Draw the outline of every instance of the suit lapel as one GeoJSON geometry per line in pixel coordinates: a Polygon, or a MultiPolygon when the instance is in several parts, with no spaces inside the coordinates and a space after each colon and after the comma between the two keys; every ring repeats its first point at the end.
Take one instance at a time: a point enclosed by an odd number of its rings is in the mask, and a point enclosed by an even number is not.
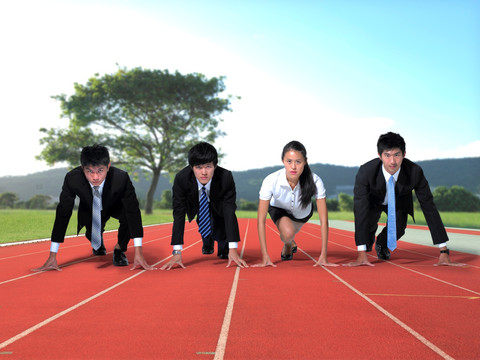
{"type": "Polygon", "coordinates": [[[397,195],[402,193],[408,180],[408,176],[406,170],[407,169],[401,168],[396,184],[397,195]]]}
{"type": "Polygon", "coordinates": [[[377,188],[381,197],[384,197],[386,193],[386,183],[385,178],[383,174],[383,170],[382,168],[383,164],[379,159],[380,163],[380,166],[378,167],[376,181],[377,184],[377,188]]]}

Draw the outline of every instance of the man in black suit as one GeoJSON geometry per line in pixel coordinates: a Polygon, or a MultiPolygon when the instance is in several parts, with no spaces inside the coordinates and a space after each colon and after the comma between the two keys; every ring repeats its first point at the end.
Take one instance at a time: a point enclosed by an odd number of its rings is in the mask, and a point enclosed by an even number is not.
{"type": "MultiPolygon", "coordinates": [[[[368,260],[366,252],[371,251],[375,240],[375,236],[382,210],[387,212],[388,203],[387,192],[387,183],[393,176],[394,186],[396,229],[396,239],[393,244],[405,233],[408,214],[414,218],[414,212],[412,191],[414,190],[426,219],[434,244],[438,246],[440,250],[438,265],[463,265],[451,261],[447,247],[448,237],[439,213],[434,203],[432,194],[427,181],[420,166],[405,158],[405,140],[398,134],[390,132],[380,136],[377,143],[378,158],[371,160],[360,167],[355,180],[354,193],[355,238],[358,254],[356,261],[346,264],[347,266],[372,265],[368,260]]],[[[387,246],[387,226],[378,234],[375,246],[378,258],[382,260],[390,260],[390,252],[387,246]]],[[[387,222],[394,221],[389,217],[387,222]]],[[[391,229],[394,237],[395,229],[391,229]]]]}
{"type": "Polygon", "coordinates": [[[242,267],[247,267],[246,262],[238,256],[237,247],[240,240],[238,224],[236,213],[236,190],[234,180],[231,172],[218,166],[218,157],[216,149],[209,143],[201,142],[191,148],[188,153],[188,159],[189,165],[180,171],[175,177],[172,191],[173,225],[171,243],[173,247],[173,258],[160,269],[170,270],[176,263],[183,268],[182,254],[185,224],[185,216],[190,223],[196,216],[203,242],[202,253],[206,255],[214,253],[214,240],[218,243],[218,257],[228,260],[227,268],[233,262],[242,267]],[[207,214],[204,218],[209,224],[207,234],[203,230],[202,219],[198,219],[202,213],[207,214]],[[205,211],[200,211],[203,191],[205,192],[206,206],[205,211]]]}
{"type": "Polygon", "coordinates": [[[97,256],[106,255],[106,251],[103,241],[103,233],[105,224],[111,216],[119,220],[118,241],[114,248],[113,261],[114,266],[128,266],[128,260],[125,255],[130,238],[134,238],[135,252],[133,269],[139,266],[148,270],[154,269],[145,260],[142,251],[143,228],[140,210],[134,187],[127,172],[111,166],[108,149],[100,145],[83,147],[80,158],[81,165],[66,174],[56,210],[56,216],[52,232],[50,254],[45,264],[41,267],[33,270],[40,271],[53,269],[60,270],[56,258],[60,243],[64,242],[65,233],[74,207],[75,197],[79,196],[77,235],[85,225],[87,239],[92,242],[93,254],[97,256]],[[93,226],[96,210],[98,209],[98,226],[93,226]],[[95,201],[99,206],[93,206],[95,201]],[[93,199],[96,195],[98,200],[93,199]]]}

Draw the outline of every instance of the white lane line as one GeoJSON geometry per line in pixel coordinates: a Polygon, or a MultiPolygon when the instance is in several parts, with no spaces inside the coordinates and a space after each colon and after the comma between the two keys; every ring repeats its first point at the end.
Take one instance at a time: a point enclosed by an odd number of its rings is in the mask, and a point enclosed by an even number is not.
{"type": "MultiPolygon", "coordinates": [[[[47,271],[56,271],[54,270],[48,270],[44,271],[38,271],[30,273],[30,274],[6,280],[0,282],[0,285],[34,276],[41,274],[47,271]]],[[[69,266],[96,258],[96,256],[91,256],[75,261],[63,264],[58,266],[61,268],[69,266]]],[[[171,237],[171,234],[165,236],[151,240],[145,241],[144,239],[143,244],[146,244],[155,242],[171,237]]],[[[15,258],[23,256],[32,255],[49,251],[50,250],[44,250],[37,252],[24,254],[20,254],[15,256],[9,257],[10,258],[15,258]]],[[[79,244],[75,245],[71,243],[70,245],[62,247],[64,249],[69,249],[80,246],[84,248],[85,244],[79,244]]],[[[155,264],[156,265],[171,257],[171,255],[155,264]]],[[[184,232],[192,231],[192,229],[189,229],[184,232]]],[[[132,243],[129,247],[130,248],[134,247],[132,243]]],[[[0,258],[0,260],[7,259],[7,258],[0,258]]],[[[111,251],[106,253],[109,254],[113,252],[111,251]]]]}
{"type": "MultiPolygon", "coordinates": [[[[351,290],[369,303],[386,316],[413,336],[422,343],[444,359],[453,360],[455,359],[446,353],[431,342],[392,314],[365,295],[326,267],[322,265],[322,268],[351,290]]],[[[300,248],[297,248],[301,251],[313,261],[316,262],[316,260],[300,248]]]]}
{"type": "MultiPolygon", "coordinates": [[[[120,286],[142,274],[150,270],[140,270],[139,272],[96,294],[62,311],[39,323],[20,333],[1,343],[0,344],[0,349],[4,348],[9,345],[25,337],[35,331],[41,328],[59,318],[73,311],[95,299],[103,295],[120,286]]],[[[172,257],[172,254],[152,265],[154,266],[158,265],[164,261],[172,257]]],[[[198,244],[202,240],[199,240],[194,243],[184,248],[184,250],[188,249],[198,244]]]]}
{"type": "MultiPolygon", "coordinates": [[[[441,279],[435,277],[409,268],[399,264],[397,264],[391,261],[383,261],[390,264],[401,268],[415,273],[445,284],[474,294],[476,295],[480,295],[480,293],[478,292],[461,286],[441,279]]],[[[340,244],[333,242],[328,241],[331,243],[341,247],[347,248],[356,251],[356,249],[340,244]]],[[[311,233],[305,232],[306,233],[314,237],[321,238],[321,237],[311,233]]],[[[369,257],[373,257],[376,259],[377,257],[373,255],[367,254],[369,257]]],[[[417,253],[426,256],[425,254],[417,253]]],[[[470,265],[469,265],[469,267],[474,267],[470,265]]]]}
{"type": "MultiPolygon", "coordinates": [[[[238,283],[239,275],[241,268],[237,266],[226,310],[222,326],[216,348],[215,353],[214,360],[222,360],[224,357],[228,336],[231,321],[238,283]]],[[[243,258],[244,251],[248,232],[250,220],[248,220],[241,253],[239,258],[243,258]]]]}

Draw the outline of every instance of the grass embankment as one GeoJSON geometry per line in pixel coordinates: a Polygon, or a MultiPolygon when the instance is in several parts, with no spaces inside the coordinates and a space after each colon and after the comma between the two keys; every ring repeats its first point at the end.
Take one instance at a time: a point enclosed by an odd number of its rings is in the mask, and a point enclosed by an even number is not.
{"type": "MultiPolygon", "coordinates": [[[[50,238],[51,231],[55,216],[55,210],[23,210],[0,210],[0,243],[5,243],[28,240],[50,238]]],[[[452,227],[476,229],[480,229],[480,214],[463,212],[457,213],[450,212],[440,213],[446,227],[452,227]]],[[[149,215],[142,214],[143,224],[148,225],[173,222],[171,210],[155,210],[153,214],[149,215]]],[[[347,212],[329,212],[329,219],[336,220],[345,220],[354,221],[353,213],[347,212]]],[[[74,212],[67,231],[67,235],[76,235],[76,212],[74,212]]],[[[238,218],[256,218],[256,211],[237,211],[238,218]]],[[[416,211],[416,225],[427,225],[421,211],[416,211]]],[[[112,219],[107,223],[106,230],[114,230],[118,228],[118,220],[112,219]]],[[[318,221],[318,214],[314,213],[313,219],[318,221]]],[[[386,217],[382,215],[381,222],[385,222],[386,217]]],[[[410,217],[409,224],[414,224],[410,217]]]]}

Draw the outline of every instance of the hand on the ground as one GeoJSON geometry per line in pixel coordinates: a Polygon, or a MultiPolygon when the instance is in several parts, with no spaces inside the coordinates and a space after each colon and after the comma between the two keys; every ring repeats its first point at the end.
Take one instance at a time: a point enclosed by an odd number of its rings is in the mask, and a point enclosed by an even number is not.
{"type": "Polygon", "coordinates": [[[174,255],[170,261],[162,266],[161,269],[162,270],[170,270],[176,264],[177,264],[184,269],[187,268],[183,265],[182,261],[182,257],[181,254],[176,254],[178,255],[174,255]]]}
{"type": "Polygon", "coordinates": [[[138,267],[142,268],[145,270],[153,270],[157,269],[147,263],[143,255],[143,251],[141,246],[136,246],[134,249],[135,252],[134,257],[134,263],[131,269],[132,270],[136,269],[138,267]]]}
{"type": "Polygon", "coordinates": [[[340,266],[337,264],[328,262],[327,257],[325,256],[320,255],[319,259],[318,260],[313,266],[328,266],[335,267],[340,266]]]}
{"type": "Polygon", "coordinates": [[[239,267],[243,268],[247,268],[248,266],[246,262],[242,259],[240,258],[236,249],[234,248],[233,248],[229,250],[228,259],[228,263],[226,267],[229,267],[232,262],[236,263],[239,267]]]}
{"type": "Polygon", "coordinates": [[[262,262],[261,263],[250,265],[253,267],[265,267],[269,266],[276,267],[276,266],[270,259],[268,255],[265,257],[264,257],[262,262]]]}
{"type": "Polygon", "coordinates": [[[434,264],[434,266],[466,266],[466,264],[455,262],[451,261],[449,255],[446,253],[441,253],[437,264],[434,264]]]}
{"type": "Polygon", "coordinates": [[[53,270],[62,271],[59,267],[56,260],[56,253],[50,252],[50,254],[47,260],[44,264],[44,265],[38,268],[33,269],[31,270],[37,272],[44,271],[53,270]]]}
{"type": "Polygon", "coordinates": [[[142,268],[145,270],[154,270],[158,269],[154,267],[153,266],[148,264],[142,255],[141,257],[135,256],[134,259],[134,263],[131,269],[132,270],[136,269],[138,266],[138,268],[142,268]]]}
{"type": "Polygon", "coordinates": [[[362,265],[370,266],[374,266],[374,264],[370,263],[368,260],[368,259],[367,255],[365,251],[359,251],[358,254],[357,259],[353,262],[343,264],[343,266],[353,267],[358,266],[364,266],[362,265]]]}

